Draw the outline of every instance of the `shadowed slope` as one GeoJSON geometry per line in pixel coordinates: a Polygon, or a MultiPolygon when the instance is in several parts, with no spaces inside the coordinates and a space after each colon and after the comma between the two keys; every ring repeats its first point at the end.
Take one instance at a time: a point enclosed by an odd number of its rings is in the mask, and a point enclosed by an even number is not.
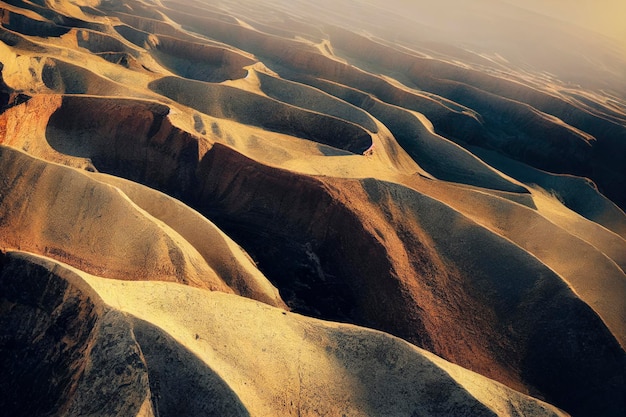
{"type": "Polygon", "coordinates": [[[355,153],[362,153],[371,146],[371,137],[363,128],[343,120],[323,114],[309,111],[279,102],[269,98],[226,85],[196,82],[174,77],[168,77],[156,81],[150,84],[151,89],[180,103],[212,116],[234,120],[246,124],[315,141],[355,153]]]}
{"type": "Polygon", "coordinates": [[[26,35],[44,37],[58,37],[68,32],[70,28],[59,26],[50,20],[46,19],[31,11],[21,13],[4,7],[1,10],[2,28],[22,34],[26,35]]]}
{"type": "MultiPolygon", "coordinates": [[[[317,415],[321,413],[346,413],[365,416],[397,414],[519,416],[518,408],[524,409],[525,416],[558,416],[564,414],[552,407],[444,361],[405,342],[381,333],[355,327],[317,321],[235,297],[223,297],[182,286],[123,282],[93,277],[34,255],[12,252],[1,257],[0,284],[4,287],[0,319],[7,323],[16,313],[29,314],[45,336],[18,353],[37,369],[45,388],[51,381],[46,372],[48,366],[79,369],[71,380],[57,379],[59,390],[70,390],[68,406],[29,401],[48,415],[61,415],[98,410],[98,415],[113,415],[117,412],[140,416],[189,416],[203,413],[238,416],[275,414],[286,415],[317,415]],[[50,361],[39,362],[48,351],[46,344],[76,333],[81,337],[50,361]],[[108,368],[98,366],[104,359],[115,365],[108,368]],[[255,389],[257,379],[263,381],[264,390],[255,389]],[[92,320],[76,322],[84,314],[92,320]],[[299,349],[293,349],[295,339],[299,349]]],[[[0,348],[7,355],[17,353],[10,344],[25,342],[9,332],[0,348]]],[[[20,415],[27,403],[25,398],[15,395],[9,409],[20,415]]],[[[9,374],[3,373],[0,382],[6,383],[9,374]]],[[[21,372],[32,370],[28,365],[21,372]]]]}
{"type": "MultiPolygon", "coordinates": [[[[170,36],[164,34],[156,35],[154,28],[151,33],[126,25],[115,26],[115,30],[127,40],[140,48],[144,48],[163,66],[181,77],[210,82],[220,82],[230,79],[243,78],[246,74],[244,67],[255,63],[254,59],[229,49],[222,45],[211,45],[198,42],[199,40],[187,40],[175,32],[170,36]]],[[[135,24],[140,27],[144,26],[135,24]]]]}
{"type": "Polygon", "coordinates": [[[133,203],[117,189],[94,180],[79,171],[34,159],[20,152],[1,146],[0,157],[3,167],[1,207],[2,248],[17,248],[53,257],[95,274],[122,279],[158,279],[173,280],[226,291],[231,291],[188,242],[166,225],[157,221],[133,203]]]}
{"type": "Polygon", "coordinates": [[[3,335],[0,351],[5,361],[0,383],[3,388],[3,413],[14,415],[81,415],[90,414],[102,416],[131,415],[140,417],[213,415],[250,416],[227,385],[201,360],[161,329],[106,306],[99,297],[75,272],[50,260],[19,252],[11,252],[1,257],[0,284],[3,290],[0,299],[0,319],[3,335]],[[19,327],[26,317],[33,328],[19,327]],[[31,380],[31,376],[36,376],[36,384],[31,380]]]}
{"type": "MultiPolygon", "coordinates": [[[[496,351],[503,350],[506,363],[520,370],[523,379],[543,392],[547,397],[569,409],[579,409],[583,415],[598,412],[611,416],[624,406],[623,390],[625,385],[626,355],[618,340],[624,341],[622,317],[615,322],[622,329],[613,328],[617,336],[612,335],[593,311],[577,297],[568,284],[526,252],[475,225],[427,197],[415,195],[411,191],[395,185],[384,186],[372,181],[364,185],[369,195],[385,207],[392,200],[398,223],[407,227],[407,219],[400,213],[410,213],[431,239],[435,249],[447,266],[463,276],[463,293],[481,300],[480,306],[488,306],[493,319],[487,321],[504,338],[508,338],[512,345],[491,346],[496,351]],[[540,342],[557,334],[563,335],[555,338],[566,342],[547,345],[540,342]],[[592,404],[586,394],[593,392],[598,401],[592,404]],[[555,374],[569,376],[556,384],[555,374]],[[476,248],[468,257],[468,244],[476,248]],[[546,325],[535,326],[540,322],[546,325]]],[[[604,291],[613,291],[614,285],[605,282],[604,291]]],[[[468,302],[463,302],[461,308],[467,311],[468,302]]],[[[451,285],[443,291],[454,292],[451,285]]],[[[489,329],[482,329],[481,334],[488,334],[489,329]]],[[[612,309],[610,301],[604,308],[612,309]]]]}
{"type": "MultiPolygon", "coordinates": [[[[238,396],[219,375],[205,362],[187,347],[173,338],[171,334],[149,322],[131,316],[127,318],[132,327],[134,336],[141,349],[149,377],[152,404],[157,416],[166,417],[193,417],[203,415],[229,416],[246,417],[251,415],[238,396]]],[[[186,313],[193,314],[193,310],[186,313]]]]}
{"type": "Polygon", "coordinates": [[[556,196],[565,206],[584,217],[607,228],[626,240],[626,214],[611,201],[599,192],[595,184],[588,179],[567,175],[557,175],[535,169],[526,165],[492,153],[481,150],[475,151],[493,166],[501,168],[506,173],[525,183],[537,185],[556,196]]]}
{"type": "MultiPolygon", "coordinates": [[[[201,187],[204,207],[222,227],[237,238],[259,261],[260,266],[275,282],[295,309],[324,317],[338,317],[391,332],[456,362],[518,387],[537,389],[561,401],[569,401],[563,392],[592,392],[605,377],[620,381],[611,395],[618,405],[624,377],[624,351],[596,314],[570,292],[566,283],[545,265],[516,245],[496,235],[435,200],[405,188],[372,180],[362,183],[329,178],[320,183],[304,178],[280,181],[287,174],[257,166],[216,144],[200,165],[208,181],[201,187]],[[559,348],[544,354],[553,358],[565,356],[557,373],[572,373],[567,388],[549,381],[549,374],[538,374],[518,350],[521,345],[539,353],[543,348],[531,345],[528,327],[548,313],[542,297],[557,297],[549,303],[558,303],[578,318],[559,329],[550,327],[552,335],[564,332],[575,335],[571,343],[579,349],[592,345],[596,347],[567,354],[559,348]],[[280,272],[289,271],[300,281],[280,280],[280,272]],[[581,357],[595,358],[594,348],[603,352],[597,363],[581,357]],[[371,204],[364,203],[361,187],[367,191],[371,204]],[[216,176],[225,166],[230,166],[229,174],[216,176]],[[588,328],[597,328],[598,332],[591,337],[588,328]],[[502,360],[495,369],[494,357],[502,360]],[[590,365],[579,370],[579,362],[590,365]],[[604,375],[591,382],[597,372],[604,375]],[[455,342],[458,336],[464,344],[455,342]]],[[[623,312],[614,316],[609,302],[603,306],[619,340],[623,340],[623,312]]],[[[610,292],[614,286],[610,280],[586,295],[610,292]]],[[[569,405],[594,410],[606,403],[604,399],[594,403],[569,405]]],[[[612,272],[619,286],[623,281],[623,273],[616,268],[612,272]]],[[[609,269],[616,267],[608,260],[603,260],[609,269]]],[[[579,277],[576,285],[586,285],[579,277]]]]}
{"type": "Polygon", "coordinates": [[[520,193],[526,192],[523,186],[513,183],[458,145],[433,132],[432,126],[424,116],[398,107],[386,104],[375,99],[363,103],[363,107],[388,126],[398,142],[416,162],[428,172],[437,178],[442,180],[456,182],[497,190],[520,193]]]}
{"type": "Polygon", "coordinates": [[[91,159],[96,167],[100,170],[162,188],[167,187],[173,188],[175,184],[183,192],[191,187],[193,171],[198,159],[199,147],[198,140],[191,134],[172,126],[168,116],[170,109],[160,103],[126,99],[106,99],[95,97],[65,96],[59,109],[51,116],[46,128],[46,138],[52,147],[65,154],[91,159]],[[99,116],[107,113],[107,118],[99,116]]]}
{"type": "Polygon", "coordinates": [[[233,297],[225,297],[168,285],[136,285],[124,284],[124,297],[116,297],[118,284],[114,281],[88,278],[88,282],[107,300],[115,306],[163,328],[214,368],[234,390],[252,415],[315,415],[319,414],[388,415],[495,415],[517,415],[506,404],[527,408],[528,415],[551,415],[559,412],[518,394],[502,402],[500,397],[507,389],[474,374],[467,373],[400,340],[381,333],[349,326],[320,322],[233,297]],[[178,314],[181,299],[193,298],[198,314],[178,314]],[[257,390],[250,381],[263,380],[264,390],[257,390]],[[299,340],[298,349],[293,348],[293,340],[299,340]],[[224,310],[229,312],[227,322],[223,317],[224,310]],[[148,298],[157,302],[146,302],[148,298]]]}
{"type": "Polygon", "coordinates": [[[597,312],[616,336],[622,346],[626,345],[625,334],[626,312],[621,306],[620,300],[626,297],[626,278],[624,274],[624,264],[626,253],[626,242],[604,228],[594,223],[586,221],[573,213],[579,220],[576,228],[559,221],[543,207],[550,201],[541,190],[533,190],[534,199],[539,207],[530,208],[499,196],[490,195],[481,190],[466,189],[458,187],[451,189],[437,189],[426,181],[412,181],[411,185],[416,189],[438,199],[494,233],[506,238],[530,253],[555,272],[572,287],[576,294],[597,312]],[[509,219],[524,219],[524,222],[514,222],[509,219]],[[592,281],[588,276],[596,276],[592,281]]]}
{"type": "MultiPolygon", "coordinates": [[[[26,250],[33,255],[8,253],[3,271],[2,314],[8,327],[0,341],[14,359],[23,349],[28,359],[17,389],[42,374],[33,386],[38,397],[49,385],[49,399],[25,406],[22,414],[81,415],[95,412],[149,417],[204,414],[235,415],[559,415],[555,409],[524,395],[545,399],[577,417],[601,415],[621,417],[626,409],[626,219],[624,206],[626,107],[624,65],[613,44],[558,21],[520,11],[498,0],[376,3],[345,0],[293,1],[119,0],[10,0],[0,5],[0,251],[26,250]],[[51,297],[58,301],[56,308],[15,307],[27,299],[38,305],[51,297]],[[287,306],[299,313],[353,324],[340,325],[306,318],[286,311],[287,306]],[[41,299],[40,283],[54,292],[41,299]],[[385,331],[396,337],[359,327],[355,324],[385,331]],[[85,278],[105,301],[84,285],[85,278]],[[109,400],[120,384],[120,398],[109,400]]],[[[13,413],[26,398],[18,392],[4,401],[13,413]]],[[[0,380],[9,389],[19,367],[9,362],[10,376],[0,380]]]]}
{"type": "Polygon", "coordinates": [[[103,416],[125,415],[143,417],[153,416],[150,405],[144,406],[150,396],[146,367],[129,325],[122,314],[106,307],[96,293],[72,272],[51,261],[25,254],[24,253],[0,254],[0,359],[3,371],[0,376],[2,414],[18,416],[46,415],[55,416],[94,413],[103,416]]]}
{"type": "Polygon", "coordinates": [[[378,128],[370,116],[366,113],[330,95],[324,94],[321,92],[298,83],[289,82],[260,72],[254,72],[254,75],[259,78],[261,90],[271,97],[284,102],[313,111],[331,115],[344,120],[350,121],[374,133],[378,133],[378,128]]]}
{"type": "Polygon", "coordinates": [[[0,159],[5,170],[2,178],[1,215],[0,229],[4,232],[1,241],[2,248],[16,248],[52,257],[89,272],[117,279],[135,279],[175,280],[192,285],[249,296],[280,307],[285,307],[278,293],[239,247],[202,216],[172,198],[131,182],[100,176],[89,176],[79,171],[33,159],[17,151],[0,146],[0,159]]]}
{"type": "Polygon", "coordinates": [[[286,307],[277,291],[260,272],[250,258],[240,247],[208,220],[182,203],[166,195],[135,183],[112,176],[104,175],[93,175],[99,181],[108,183],[123,191],[132,201],[153,216],[166,224],[177,232],[197,250],[208,264],[212,267],[224,282],[238,294],[279,307],[286,307]]]}
{"type": "Polygon", "coordinates": [[[108,93],[114,93],[116,89],[115,85],[78,66],[50,59],[42,66],[41,79],[47,88],[57,93],[78,94],[95,94],[104,95],[108,93]]]}

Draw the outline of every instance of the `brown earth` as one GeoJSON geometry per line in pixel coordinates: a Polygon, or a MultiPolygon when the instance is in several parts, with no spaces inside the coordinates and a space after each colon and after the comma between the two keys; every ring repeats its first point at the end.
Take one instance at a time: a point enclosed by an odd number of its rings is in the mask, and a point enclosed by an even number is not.
{"type": "Polygon", "coordinates": [[[491,0],[456,8],[443,18],[426,2],[420,11],[441,25],[433,30],[410,5],[391,0],[398,10],[342,0],[288,3],[275,0],[248,2],[83,0],[79,1],[0,1],[0,362],[0,407],[2,415],[71,415],[196,416],[200,415],[539,416],[622,416],[626,411],[626,105],[626,81],[615,68],[626,69],[626,62],[609,41],[539,15],[523,23],[516,11],[491,0]],[[542,49],[523,48],[535,38],[518,26],[525,23],[552,36],[542,49]],[[486,33],[505,27],[507,35],[486,44],[486,33]],[[575,52],[553,42],[566,36],[580,47],[575,52]],[[449,31],[463,17],[486,27],[460,25],[449,31]],[[506,55],[508,41],[522,48],[506,55]],[[580,74],[570,70],[580,53],[580,74]]]}

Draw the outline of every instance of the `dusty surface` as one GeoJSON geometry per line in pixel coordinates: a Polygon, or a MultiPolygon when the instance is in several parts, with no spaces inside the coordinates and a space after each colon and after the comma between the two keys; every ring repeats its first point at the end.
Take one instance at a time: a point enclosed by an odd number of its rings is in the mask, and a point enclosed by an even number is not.
{"type": "Polygon", "coordinates": [[[574,26],[490,0],[454,7],[393,1],[383,9],[374,2],[190,1],[12,1],[0,3],[0,325],[1,407],[12,415],[135,415],[139,416],[256,415],[402,416],[525,415],[622,416],[626,411],[626,97],[626,60],[614,42],[574,26]],[[43,401],[33,402],[22,393],[27,385],[43,401]],[[537,49],[537,33],[549,34],[537,49]]]}
{"type": "Polygon", "coordinates": [[[3,409],[18,415],[37,413],[59,415],[177,415],[287,416],[308,415],[398,415],[469,416],[566,415],[555,408],[453,364],[390,335],[346,324],[339,324],[308,318],[241,297],[165,282],[111,280],[93,276],[47,259],[20,252],[10,252],[3,257],[2,290],[3,332],[20,334],[19,342],[25,350],[3,347],[8,359],[4,365],[15,384],[2,387],[14,395],[26,391],[34,374],[41,378],[33,397],[35,409],[20,409],[21,397],[4,402],[3,409]],[[18,314],[31,323],[35,338],[15,330],[18,314]],[[58,385],[46,386],[52,372],[58,385]],[[54,356],[38,357],[41,352],[56,352],[54,356]],[[72,374],[59,376],[59,369],[72,374]],[[22,363],[20,355],[32,361],[22,363]],[[54,395],[42,396],[46,389],[54,395]]]}

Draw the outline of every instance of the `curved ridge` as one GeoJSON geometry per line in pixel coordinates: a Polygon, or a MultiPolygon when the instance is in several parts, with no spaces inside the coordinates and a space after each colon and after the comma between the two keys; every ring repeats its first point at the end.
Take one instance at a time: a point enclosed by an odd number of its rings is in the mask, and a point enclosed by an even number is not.
{"type": "Polygon", "coordinates": [[[226,291],[230,290],[192,247],[174,231],[148,214],[133,203],[118,189],[93,180],[76,170],[36,160],[10,148],[1,147],[2,163],[6,170],[4,174],[5,192],[2,197],[3,238],[2,243],[3,248],[17,248],[51,257],[98,275],[121,279],[155,279],[180,281],[194,285],[226,291]],[[26,200],[20,200],[25,188],[36,189],[26,200]],[[85,225],[81,223],[89,223],[89,233],[84,233],[85,225]],[[129,234],[125,237],[119,234],[125,229],[129,234]],[[110,228],[117,233],[109,234],[110,228]]]}
{"type": "Polygon", "coordinates": [[[566,413],[535,399],[542,398],[576,417],[590,415],[622,416],[626,407],[626,237],[624,149],[626,128],[625,63],[614,43],[574,26],[494,0],[432,2],[321,0],[316,2],[172,0],[11,0],[0,2],[0,283],[0,361],[4,361],[0,387],[31,386],[38,397],[48,389],[49,397],[33,402],[16,392],[11,414],[80,415],[100,410],[100,414],[145,417],[209,414],[260,415],[453,415],[552,416],[566,413]]]}
{"type": "Polygon", "coordinates": [[[174,77],[166,77],[151,83],[150,88],[163,95],[211,116],[230,119],[243,123],[311,140],[359,154],[368,149],[372,144],[371,135],[364,129],[354,124],[331,116],[302,109],[256,94],[226,85],[197,82],[174,77]]]}

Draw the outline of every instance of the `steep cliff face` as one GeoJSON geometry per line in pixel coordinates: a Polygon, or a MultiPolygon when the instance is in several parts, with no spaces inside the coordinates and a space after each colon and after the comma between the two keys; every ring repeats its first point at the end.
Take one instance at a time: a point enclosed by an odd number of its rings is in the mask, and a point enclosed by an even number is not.
{"type": "MultiPolygon", "coordinates": [[[[588,57],[606,64],[579,76],[548,69],[562,67],[534,56],[504,55],[502,47],[515,37],[480,43],[483,27],[470,30],[464,42],[447,43],[456,36],[447,25],[428,31],[405,3],[405,13],[342,0],[287,3],[276,0],[242,2],[130,1],[34,2],[13,0],[0,3],[0,361],[0,407],[12,415],[371,415],[622,416],[626,409],[626,236],[624,151],[626,128],[626,86],[612,68],[626,68],[610,43],[590,51],[592,37],[552,20],[533,19],[533,28],[578,39],[588,57]]],[[[497,26],[520,24],[520,18],[505,5],[486,0],[467,13],[450,12],[450,23],[461,15],[497,26]]],[[[547,44],[545,50],[571,61],[573,55],[547,44]]],[[[422,13],[432,13],[438,7],[423,5],[422,13]]]]}

